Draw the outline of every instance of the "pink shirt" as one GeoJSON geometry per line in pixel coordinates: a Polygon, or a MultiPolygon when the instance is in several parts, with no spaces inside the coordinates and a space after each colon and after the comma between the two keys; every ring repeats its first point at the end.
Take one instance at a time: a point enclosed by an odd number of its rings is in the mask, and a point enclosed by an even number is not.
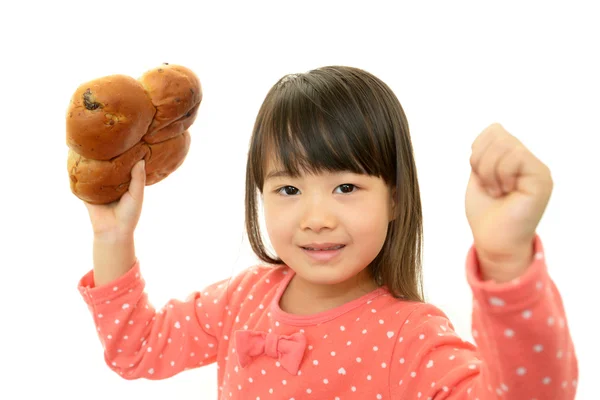
{"type": "Polygon", "coordinates": [[[158,311],[148,301],[138,261],[128,273],[108,285],[95,287],[91,270],[79,281],[79,289],[91,312],[104,348],[106,364],[124,379],[164,379],[191,368],[217,363],[219,399],[340,399],[515,399],[575,399],[578,366],[560,295],[548,274],[540,238],[536,237],[536,256],[526,274],[513,282],[502,284],[481,281],[478,276],[478,265],[473,246],[467,256],[467,278],[474,295],[473,334],[477,347],[459,338],[445,314],[432,305],[394,299],[386,289],[381,288],[337,308],[310,316],[291,315],[279,309],[279,299],[294,273],[289,267],[255,266],[232,278],[218,282],[190,295],[185,301],[171,300],[158,311]]]}

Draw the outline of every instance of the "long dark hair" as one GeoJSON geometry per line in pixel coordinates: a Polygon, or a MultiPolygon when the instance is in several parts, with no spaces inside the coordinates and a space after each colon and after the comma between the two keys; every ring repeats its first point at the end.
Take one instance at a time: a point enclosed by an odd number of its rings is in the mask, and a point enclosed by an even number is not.
{"type": "Polygon", "coordinates": [[[258,113],[253,130],[247,162],[245,207],[247,232],[252,249],[261,260],[270,264],[284,264],[281,259],[267,252],[261,234],[259,223],[258,196],[262,194],[267,156],[275,156],[285,170],[292,176],[298,176],[301,172],[348,171],[382,178],[390,188],[395,202],[395,217],[390,223],[383,248],[368,267],[371,275],[381,286],[385,286],[394,296],[416,301],[423,301],[422,272],[423,221],[419,187],[408,123],[400,102],[390,88],[378,78],[361,69],[344,66],[327,66],[299,74],[290,74],[283,77],[270,89],[258,113]]]}

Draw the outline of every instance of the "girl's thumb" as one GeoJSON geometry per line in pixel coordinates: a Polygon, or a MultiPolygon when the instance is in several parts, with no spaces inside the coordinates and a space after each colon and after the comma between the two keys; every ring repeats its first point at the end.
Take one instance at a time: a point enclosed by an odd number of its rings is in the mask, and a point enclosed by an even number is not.
{"type": "Polygon", "coordinates": [[[142,188],[143,190],[146,180],[145,161],[144,159],[143,159],[139,162],[138,171],[138,175],[140,182],[142,184],[142,188]]]}
{"type": "Polygon", "coordinates": [[[129,187],[129,191],[134,199],[139,200],[143,197],[144,188],[146,180],[145,164],[145,160],[140,160],[134,167],[132,171],[131,181],[129,187]]]}

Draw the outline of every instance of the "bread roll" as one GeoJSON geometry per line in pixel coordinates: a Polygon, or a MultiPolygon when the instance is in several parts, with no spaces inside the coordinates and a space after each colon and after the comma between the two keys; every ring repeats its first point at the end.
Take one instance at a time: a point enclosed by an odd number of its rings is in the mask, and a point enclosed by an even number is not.
{"type": "Polygon", "coordinates": [[[156,109],[140,82],[130,77],[122,75],[113,75],[94,80],[79,86],[73,95],[69,106],[66,123],[67,143],[70,149],[85,157],[98,160],[109,160],[123,153],[139,142],[147,131],[153,120],[156,109]]]}
{"type": "MultiPolygon", "coordinates": [[[[177,122],[191,125],[195,119],[194,108],[200,105],[202,97],[200,82],[194,73],[186,67],[167,64],[144,73],[139,80],[151,99],[152,103],[156,108],[156,113],[148,130],[145,140],[151,142],[154,135],[168,138],[168,135],[160,134],[161,130],[165,129],[177,122]]],[[[170,135],[181,133],[186,129],[171,131],[170,135]]]]}
{"type": "Polygon", "coordinates": [[[146,161],[146,185],[152,185],[164,179],[182,165],[189,151],[191,140],[189,129],[196,119],[202,98],[202,89],[199,79],[189,68],[166,64],[145,72],[138,80],[124,75],[113,75],[100,78],[80,85],[73,95],[67,111],[66,124],[66,141],[68,148],[67,166],[72,194],[91,204],[105,204],[116,201],[128,190],[132,166],[142,159],[146,161]]]}

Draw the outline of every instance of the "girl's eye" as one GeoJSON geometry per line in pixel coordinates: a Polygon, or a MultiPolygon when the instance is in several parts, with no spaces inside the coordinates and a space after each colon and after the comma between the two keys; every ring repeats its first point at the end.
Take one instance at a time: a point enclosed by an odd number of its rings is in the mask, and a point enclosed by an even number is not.
{"type": "Polygon", "coordinates": [[[298,189],[292,186],[285,186],[281,188],[276,190],[277,193],[282,194],[286,196],[292,196],[298,193],[299,191],[298,189]]]}
{"type": "MultiPolygon", "coordinates": [[[[292,196],[296,195],[300,193],[299,189],[293,186],[285,186],[276,190],[276,193],[281,194],[285,196],[292,196]]],[[[342,184],[337,187],[336,190],[340,190],[341,194],[348,194],[353,192],[359,189],[355,185],[351,184],[342,184]]]]}
{"type": "Polygon", "coordinates": [[[351,193],[357,189],[355,185],[351,184],[343,184],[337,187],[343,192],[341,193],[348,194],[346,193],[351,193]]]}

